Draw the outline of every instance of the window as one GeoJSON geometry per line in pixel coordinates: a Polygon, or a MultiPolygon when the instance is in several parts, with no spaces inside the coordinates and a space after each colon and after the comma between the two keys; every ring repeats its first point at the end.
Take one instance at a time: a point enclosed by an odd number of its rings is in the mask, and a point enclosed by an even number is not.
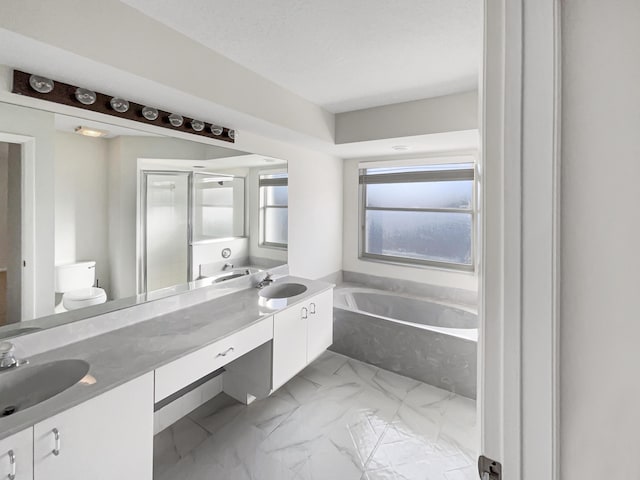
{"type": "Polygon", "coordinates": [[[470,163],[387,168],[368,168],[360,170],[361,208],[361,228],[360,257],[371,259],[412,264],[430,265],[465,270],[473,270],[474,194],[474,165],[470,163]]]}
{"type": "Polygon", "coordinates": [[[261,238],[260,245],[286,249],[288,242],[288,177],[287,173],[274,173],[270,174],[259,175],[260,216],[260,232],[261,238]]]}
{"type": "Polygon", "coordinates": [[[192,186],[193,202],[193,242],[217,238],[243,237],[245,222],[244,214],[245,186],[245,178],[227,175],[203,173],[194,173],[192,186]]]}

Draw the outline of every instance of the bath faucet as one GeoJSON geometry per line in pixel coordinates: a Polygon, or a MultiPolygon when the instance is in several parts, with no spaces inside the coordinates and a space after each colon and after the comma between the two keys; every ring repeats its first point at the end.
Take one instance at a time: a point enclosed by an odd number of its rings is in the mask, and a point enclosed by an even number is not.
{"type": "Polygon", "coordinates": [[[266,286],[271,284],[274,280],[271,278],[271,274],[269,273],[267,273],[264,279],[257,284],[256,287],[256,288],[260,289],[266,286]]]}
{"type": "Polygon", "coordinates": [[[228,269],[233,269],[234,267],[235,266],[231,263],[225,263],[222,270],[224,271],[228,269]]]}
{"type": "Polygon", "coordinates": [[[28,360],[18,360],[14,354],[15,350],[15,346],[10,342],[0,342],[0,371],[6,370],[23,365],[28,363],[28,360]]]}

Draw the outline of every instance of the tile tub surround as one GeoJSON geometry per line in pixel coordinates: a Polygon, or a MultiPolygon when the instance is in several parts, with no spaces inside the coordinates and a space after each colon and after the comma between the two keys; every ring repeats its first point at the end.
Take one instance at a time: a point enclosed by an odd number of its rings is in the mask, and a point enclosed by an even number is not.
{"type": "MultiPolygon", "coordinates": [[[[274,314],[275,310],[265,311],[259,304],[258,288],[247,288],[242,290],[122,328],[115,330],[30,357],[30,364],[35,365],[63,359],[79,359],[87,361],[90,366],[89,372],[97,381],[91,385],[78,383],[67,390],[35,406],[0,419],[0,439],[4,438],[149,372],[233,334],[274,314]]],[[[305,284],[309,289],[302,294],[291,298],[288,306],[294,305],[331,288],[332,284],[289,276],[278,280],[282,282],[293,282],[305,284]]],[[[31,337],[27,335],[19,339],[31,337]]]]}
{"type": "Polygon", "coordinates": [[[252,479],[269,480],[366,480],[383,479],[406,480],[476,480],[478,475],[475,465],[477,445],[476,410],[474,401],[338,354],[327,352],[271,396],[245,407],[222,394],[156,436],[154,440],[154,480],[161,480],[246,480],[252,479]]]}
{"type": "Polygon", "coordinates": [[[440,302],[451,303],[465,306],[473,308],[477,308],[478,302],[478,293],[474,291],[429,284],[412,281],[396,279],[371,275],[357,272],[343,271],[342,278],[344,283],[368,287],[390,292],[431,299],[440,302]]]}
{"type": "MultiPolygon", "coordinates": [[[[477,379],[477,341],[474,337],[477,333],[477,329],[466,329],[460,330],[467,338],[448,333],[445,327],[441,331],[418,325],[418,317],[415,325],[400,323],[365,312],[356,311],[339,299],[342,292],[357,291],[362,289],[343,289],[344,284],[335,291],[336,301],[334,307],[334,341],[331,350],[365,362],[427,383],[470,398],[476,399],[477,379]]],[[[415,302],[415,299],[395,295],[393,301],[401,302],[403,298],[415,302]]],[[[375,290],[361,290],[371,292],[375,295],[389,295],[389,293],[375,290]]]]}

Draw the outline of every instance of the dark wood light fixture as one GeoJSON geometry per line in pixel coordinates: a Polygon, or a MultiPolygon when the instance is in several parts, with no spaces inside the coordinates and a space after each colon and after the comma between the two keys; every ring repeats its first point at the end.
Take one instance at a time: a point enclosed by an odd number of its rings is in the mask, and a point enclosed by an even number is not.
{"type": "Polygon", "coordinates": [[[79,87],[52,80],[14,69],[13,76],[13,93],[87,110],[148,124],[154,125],[185,133],[207,137],[227,142],[234,143],[236,132],[232,129],[209,123],[196,119],[184,117],[177,113],[164,111],[116,97],[92,91],[79,87]]]}

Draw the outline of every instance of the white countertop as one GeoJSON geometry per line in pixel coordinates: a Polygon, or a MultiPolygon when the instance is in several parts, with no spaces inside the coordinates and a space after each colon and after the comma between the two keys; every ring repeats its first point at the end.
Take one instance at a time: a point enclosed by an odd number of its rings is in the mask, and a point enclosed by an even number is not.
{"type": "MultiPolygon", "coordinates": [[[[90,364],[89,374],[97,380],[91,385],[79,383],[59,394],[39,404],[4,418],[0,418],[0,440],[37,423],[184,356],[241,330],[279,311],[267,309],[259,305],[259,289],[249,288],[164,315],[39,354],[28,359],[31,366],[64,359],[82,359],[90,364]]],[[[330,283],[309,280],[297,277],[285,276],[275,283],[295,282],[307,285],[307,291],[289,299],[287,308],[333,287],[330,283]]]]}

